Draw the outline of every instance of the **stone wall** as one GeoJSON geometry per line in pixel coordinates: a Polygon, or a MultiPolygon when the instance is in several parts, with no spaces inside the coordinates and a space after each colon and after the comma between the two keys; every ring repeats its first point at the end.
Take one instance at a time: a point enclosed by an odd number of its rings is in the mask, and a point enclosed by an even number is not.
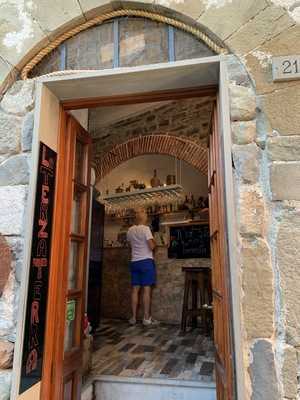
{"type": "MultiPolygon", "coordinates": [[[[178,324],[181,320],[182,305],[184,286],[184,274],[181,268],[186,265],[203,265],[205,266],[210,265],[210,259],[190,259],[180,260],[167,258],[167,247],[157,247],[155,254],[155,258],[157,274],[157,285],[153,291],[152,302],[152,313],[153,317],[163,322],[178,324]]],[[[102,284],[101,311],[101,317],[128,319],[131,317],[131,289],[129,265],[130,255],[129,249],[125,248],[106,248],[104,250],[102,284]]],[[[143,317],[142,303],[139,308],[139,318],[143,317]]]]}
{"type": "Polygon", "coordinates": [[[213,105],[213,98],[209,97],[181,100],[157,105],[129,116],[109,125],[98,127],[101,122],[101,114],[98,109],[91,110],[89,114],[89,123],[93,138],[93,152],[95,161],[97,180],[101,179],[114,168],[131,158],[144,154],[167,154],[188,162],[203,174],[207,175],[207,142],[213,105]]]}
{"type": "MultiPolygon", "coordinates": [[[[63,45],[63,51],[61,46],[46,57],[32,69],[30,76],[34,77],[60,70],[64,64],[63,69],[70,70],[98,69],[113,68],[116,57],[114,43],[118,43],[118,64],[120,67],[133,66],[154,63],[168,62],[170,54],[169,50],[168,27],[166,24],[143,18],[132,18],[127,17],[116,19],[118,22],[118,32],[116,33],[113,22],[108,22],[102,25],[98,25],[82,32],[65,41],[63,45]]],[[[214,53],[204,44],[191,35],[181,30],[174,28],[174,59],[179,60],[214,55],[214,53]]]]}
{"type": "Polygon", "coordinates": [[[16,339],[16,330],[19,299],[20,285],[24,268],[23,260],[24,240],[24,218],[26,210],[26,202],[31,165],[31,148],[33,125],[34,81],[23,82],[19,81],[7,92],[0,103],[0,235],[9,247],[9,251],[0,255],[0,269],[4,268],[5,261],[4,257],[11,257],[11,264],[6,278],[6,282],[2,282],[3,290],[0,297],[0,399],[4,400],[9,398],[10,385],[11,381],[14,343],[16,339]]]}
{"type": "Polygon", "coordinates": [[[285,129],[279,130],[274,123],[273,110],[267,115],[263,106],[266,101],[266,96],[257,94],[254,87],[243,73],[243,66],[233,57],[228,57],[228,67],[230,82],[230,89],[232,136],[232,153],[238,229],[238,257],[240,268],[241,290],[245,372],[247,395],[251,400],[266,399],[297,399],[297,373],[299,366],[297,359],[299,340],[299,287],[296,276],[300,263],[299,250],[300,246],[299,225],[300,220],[299,185],[300,174],[299,163],[299,131],[293,128],[293,122],[285,122],[285,129]]]}
{"type": "Polygon", "coordinates": [[[89,124],[94,143],[94,155],[99,156],[106,153],[114,146],[136,137],[147,135],[165,134],[179,136],[183,136],[202,145],[203,147],[207,147],[207,140],[213,105],[213,99],[209,97],[180,100],[163,104],[155,105],[144,112],[140,112],[116,122],[116,123],[98,127],[101,122],[101,116],[97,108],[89,111],[89,124]]]}
{"type": "MultiPolygon", "coordinates": [[[[4,89],[15,79],[24,64],[36,50],[53,40],[59,32],[69,29],[97,14],[117,8],[132,7],[151,9],[193,24],[202,24],[205,30],[212,32],[220,38],[235,56],[227,56],[230,84],[235,193],[239,236],[236,244],[241,285],[244,370],[246,382],[246,399],[257,400],[298,399],[297,391],[297,372],[300,368],[299,346],[300,312],[298,271],[300,266],[299,233],[300,206],[299,199],[299,126],[300,104],[299,100],[300,82],[296,81],[274,83],[271,78],[272,56],[291,54],[299,54],[299,2],[295,0],[231,0],[190,0],[174,1],[164,0],[132,2],[104,2],[100,0],[81,0],[77,2],[45,1],[41,8],[39,2],[17,3],[9,0],[1,5],[1,16],[5,20],[0,33],[0,81],[4,83],[4,89]]],[[[2,398],[7,400],[10,371],[2,366],[11,366],[11,342],[15,341],[15,315],[20,275],[23,226],[23,213],[26,195],[27,174],[19,175],[20,168],[10,173],[9,163],[24,162],[24,155],[20,150],[25,150],[32,116],[25,114],[32,106],[30,86],[17,83],[0,106],[0,128],[1,170],[6,170],[4,182],[0,188],[0,231],[11,245],[13,256],[12,269],[6,286],[0,300],[1,318],[4,310],[9,310],[0,334],[5,351],[0,353],[2,358],[8,354],[9,363],[2,361],[0,386],[2,398]]]]}

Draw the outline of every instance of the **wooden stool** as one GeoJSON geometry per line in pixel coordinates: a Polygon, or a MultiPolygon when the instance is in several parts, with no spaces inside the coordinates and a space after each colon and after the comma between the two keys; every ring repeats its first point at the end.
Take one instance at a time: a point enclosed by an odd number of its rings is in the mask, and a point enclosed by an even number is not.
{"type": "Polygon", "coordinates": [[[210,268],[204,267],[183,267],[182,270],[185,274],[185,280],[182,313],[181,328],[182,332],[186,332],[188,320],[191,318],[192,322],[192,328],[197,328],[197,317],[201,316],[201,321],[206,333],[210,332],[212,328],[212,311],[211,307],[202,307],[206,304],[210,306],[212,301],[211,282],[211,273],[210,268]],[[191,308],[189,308],[189,300],[191,296],[191,308]]]}

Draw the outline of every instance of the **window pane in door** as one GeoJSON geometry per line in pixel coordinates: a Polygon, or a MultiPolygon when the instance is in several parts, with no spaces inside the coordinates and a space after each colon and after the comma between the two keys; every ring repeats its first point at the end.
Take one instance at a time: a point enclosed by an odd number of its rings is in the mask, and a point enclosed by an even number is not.
{"type": "Polygon", "coordinates": [[[75,190],[73,197],[72,219],[71,226],[71,232],[77,234],[81,234],[83,230],[83,223],[82,216],[84,205],[84,201],[85,193],[83,192],[76,192],[75,190]]]}
{"type": "Polygon", "coordinates": [[[76,319],[76,300],[70,300],[67,302],[66,309],[66,320],[65,331],[64,346],[64,350],[67,351],[71,350],[76,344],[75,341],[76,319]]]}
{"type": "Polygon", "coordinates": [[[77,287],[78,277],[78,269],[80,258],[80,243],[73,241],[70,242],[69,257],[69,262],[68,283],[68,289],[74,289],[77,287]]]}
{"type": "Polygon", "coordinates": [[[75,170],[74,177],[77,182],[82,184],[86,184],[86,169],[87,171],[86,165],[86,161],[87,159],[86,154],[86,148],[88,147],[79,141],[76,141],[75,166],[74,165],[75,170]]]}

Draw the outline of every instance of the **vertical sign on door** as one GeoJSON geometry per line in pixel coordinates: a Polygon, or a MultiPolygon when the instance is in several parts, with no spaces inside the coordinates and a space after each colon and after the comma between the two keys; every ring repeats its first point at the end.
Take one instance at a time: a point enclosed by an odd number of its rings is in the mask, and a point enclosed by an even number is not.
{"type": "Polygon", "coordinates": [[[38,170],[35,203],[30,267],[25,326],[23,348],[21,377],[19,394],[22,393],[41,380],[42,374],[42,366],[45,334],[46,316],[49,274],[51,241],[52,220],[54,205],[55,178],[56,162],[57,154],[47,146],[41,142],[40,145],[38,170]]]}

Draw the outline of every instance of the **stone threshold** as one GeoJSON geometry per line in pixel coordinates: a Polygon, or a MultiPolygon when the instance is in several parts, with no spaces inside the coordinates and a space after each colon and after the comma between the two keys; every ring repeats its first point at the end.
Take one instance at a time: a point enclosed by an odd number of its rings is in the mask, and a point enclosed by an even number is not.
{"type": "Polygon", "coordinates": [[[170,386],[187,387],[203,388],[216,389],[216,385],[215,382],[205,382],[193,380],[174,379],[166,378],[155,378],[133,377],[129,377],[109,375],[93,375],[93,381],[110,382],[116,382],[130,384],[158,385],[170,386]]]}
{"type": "Polygon", "coordinates": [[[147,378],[137,377],[124,377],[108,375],[96,375],[87,380],[82,391],[82,400],[139,400],[143,397],[143,400],[150,400],[154,398],[157,400],[162,400],[168,398],[184,400],[195,400],[201,398],[201,400],[216,400],[216,386],[214,382],[210,382],[188,381],[177,379],[147,378]]]}

